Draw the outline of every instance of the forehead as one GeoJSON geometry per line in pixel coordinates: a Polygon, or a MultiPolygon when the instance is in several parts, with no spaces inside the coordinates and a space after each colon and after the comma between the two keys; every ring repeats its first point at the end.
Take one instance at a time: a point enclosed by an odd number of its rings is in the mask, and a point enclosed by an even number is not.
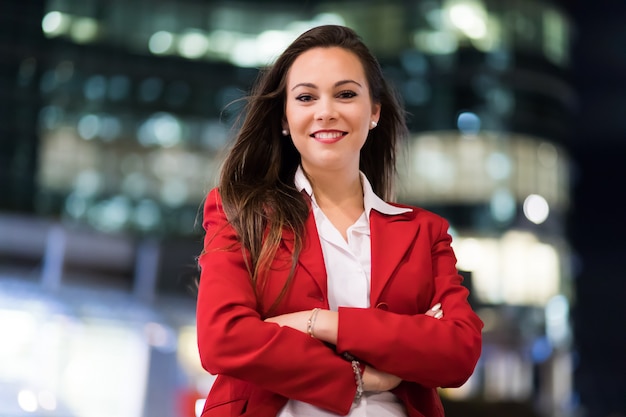
{"type": "Polygon", "coordinates": [[[287,75],[287,84],[292,85],[303,82],[312,83],[321,83],[324,81],[334,82],[337,80],[354,80],[366,86],[366,78],[365,71],[361,62],[357,55],[346,49],[338,47],[315,47],[304,52],[295,59],[287,75]]]}

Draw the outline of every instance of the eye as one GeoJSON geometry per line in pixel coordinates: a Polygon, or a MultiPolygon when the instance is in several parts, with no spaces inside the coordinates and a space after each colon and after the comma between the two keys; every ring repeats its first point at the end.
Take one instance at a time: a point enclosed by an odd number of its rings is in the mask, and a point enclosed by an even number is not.
{"type": "Polygon", "coordinates": [[[344,99],[349,99],[357,96],[357,93],[353,91],[349,90],[343,90],[345,91],[341,91],[338,95],[339,98],[344,99]]]}
{"type": "Polygon", "coordinates": [[[304,102],[308,102],[313,100],[313,97],[309,94],[301,94],[294,98],[298,101],[304,102]]]}

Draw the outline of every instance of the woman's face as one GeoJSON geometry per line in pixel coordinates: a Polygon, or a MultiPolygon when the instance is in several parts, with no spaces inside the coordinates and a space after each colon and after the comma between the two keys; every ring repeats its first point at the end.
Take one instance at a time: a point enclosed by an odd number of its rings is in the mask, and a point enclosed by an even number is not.
{"type": "Polygon", "coordinates": [[[337,47],[329,48],[313,48],[303,53],[295,60],[287,74],[285,116],[282,127],[289,131],[293,142],[300,154],[304,170],[309,174],[320,172],[341,171],[348,173],[352,170],[359,171],[359,152],[365,142],[373,121],[378,122],[381,106],[372,102],[364,69],[358,57],[348,50],[337,47]]]}

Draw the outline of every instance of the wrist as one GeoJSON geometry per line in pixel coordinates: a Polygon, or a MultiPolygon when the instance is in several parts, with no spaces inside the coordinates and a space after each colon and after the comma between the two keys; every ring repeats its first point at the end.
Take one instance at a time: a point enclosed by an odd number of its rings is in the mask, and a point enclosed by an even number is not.
{"type": "Polygon", "coordinates": [[[356,389],[355,396],[353,401],[358,403],[360,400],[365,390],[364,388],[363,373],[364,375],[365,366],[356,360],[352,360],[351,364],[355,379],[356,389]]]}
{"type": "Polygon", "coordinates": [[[338,317],[337,312],[325,309],[319,309],[315,316],[312,331],[315,338],[333,345],[337,345],[338,323],[338,317]]]}
{"type": "Polygon", "coordinates": [[[317,316],[320,310],[320,308],[314,308],[311,312],[307,321],[307,327],[306,325],[307,332],[311,337],[316,338],[315,333],[315,323],[316,325],[317,316]]]}
{"type": "Polygon", "coordinates": [[[374,391],[378,391],[378,385],[377,380],[374,373],[372,372],[372,368],[368,366],[364,366],[362,374],[363,382],[363,387],[364,391],[370,392],[374,391]]]}

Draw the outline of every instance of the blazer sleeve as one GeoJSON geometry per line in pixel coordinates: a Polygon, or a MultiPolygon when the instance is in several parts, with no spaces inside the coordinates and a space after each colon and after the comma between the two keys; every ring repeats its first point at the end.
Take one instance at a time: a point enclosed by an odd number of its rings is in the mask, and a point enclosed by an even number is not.
{"type": "MultiPolygon", "coordinates": [[[[404,380],[418,383],[427,387],[459,387],[470,377],[474,370],[481,353],[483,323],[467,302],[469,292],[462,284],[462,278],[456,268],[456,258],[451,247],[451,236],[447,233],[448,224],[445,220],[431,213],[426,225],[420,229],[420,233],[427,232],[431,251],[430,255],[434,290],[430,307],[440,301],[445,316],[439,320],[424,314],[407,315],[377,309],[339,308],[339,315],[337,351],[348,352],[378,369],[398,376],[404,380]]],[[[427,247],[415,245],[424,251],[427,247]]]]}
{"type": "Polygon", "coordinates": [[[351,364],[337,355],[335,351],[320,341],[294,329],[264,322],[257,308],[257,303],[245,261],[246,253],[242,248],[234,230],[226,218],[218,191],[214,189],[208,194],[204,207],[203,227],[206,231],[204,249],[198,260],[201,272],[197,302],[197,331],[199,352],[202,365],[209,373],[228,375],[289,398],[309,403],[344,416],[349,412],[356,390],[351,364]]]}

